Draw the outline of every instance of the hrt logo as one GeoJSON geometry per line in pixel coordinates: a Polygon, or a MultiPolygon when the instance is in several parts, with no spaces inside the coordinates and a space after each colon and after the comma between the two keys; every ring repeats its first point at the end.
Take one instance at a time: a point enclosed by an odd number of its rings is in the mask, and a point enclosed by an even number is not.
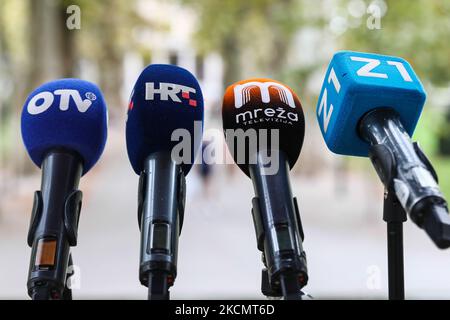
{"type": "Polygon", "coordinates": [[[155,96],[157,93],[160,97],[159,99],[162,101],[168,101],[169,99],[175,102],[182,103],[182,101],[178,95],[181,91],[182,93],[181,98],[188,101],[189,105],[193,107],[197,107],[197,101],[191,98],[190,94],[196,94],[196,89],[189,87],[177,84],[169,83],[162,83],[164,82],[159,83],[159,89],[155,89],[155,83],[151,82],[146,84],[146,96],[145,98],[147,101],[151,101],[155,100],[155,96]]]}
{"type": "Polygon", "coordinates": [[[261,99],[263,103],[270,103],[270,95],[269,88],[273,88],[277,90],[280,100],[291,107],[295,109],[296,107],[292,92],[282,84],[274,82],[249,82],[239,85],[234,86],[235,106],[238,109],[242,107],[242,106],[250,101],[250,90],[253,88],[259,88],[261,95],[261,99]]]}
{"type": "Polygon", "coordinates": [[[84,113],[91,107],[93,100],[94,102],[97,98],[95,94],[91,92],[85,94],[86,99],[82,99],[80,92],[76,90],[68,89],[63,89],[61,90],[57,90],[52,93],[47,91],[41,92],[34,96],[29,102],[27,106],[27,110],[29,114],[33,115],[37,115],[42,113],[49,109],[53,105],[55,98],[55,96],[59,96],[59,109],[62,111],[67,111],[69,108],[70,101],[73,100],[79,112],[84,113]]]}

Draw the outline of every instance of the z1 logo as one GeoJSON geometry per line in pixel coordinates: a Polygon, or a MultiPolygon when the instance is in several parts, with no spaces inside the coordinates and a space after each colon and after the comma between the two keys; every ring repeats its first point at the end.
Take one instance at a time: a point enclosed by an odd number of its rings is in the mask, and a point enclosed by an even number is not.
{"type": "MultiPolygon", "coordinates": [[[[326,87],[325,87],[320,104],[318,111],[319,118],[323,112],[323,125],[324,131],[326,134],[328,127],[329,123],[334,109],[333,104],[329,103],[331,104],[327,110],[327,100],[328,92],[326,87]]],[[[332,67],[327,81],[329,85],[332,81],[335,91],[339,94],[341,86],[340,82],[339,81],[333,68],[332,67]]]]}
{"type": "MultiPolygon", "coordinates": [[[[357,71],[357,76],[368,77],[381,78],[388,79],[388,75],[384,73],[378,73],[371,71],[381,64],[381,61],[377,59],[366,58],[362,57],[350,56],[351,61],[363,62],[367,63],[357,71]]],[[[387,64],[395,67],[402,77],[404,81],[409,82],[413,81],[411,77],[408,73],[402,62],[396,61],[386,61],[387,64]]]]}
{"type": "MultiPolygon", "coordinates": [[[[413,82],[413,80],[402,62],[389,60],[385,61],[382,61],[378,59],[354,56],[349,56],[351,61],[366,63],[356,71],[357,76],[362,77],[389,79],[388,73],[375,72],[374,69],[381,65],[384,62],[389,65],[394,67],[397,72],[401,75],[402,79],[406,82],[413,82]]],[[[326,133],[334,108],[332,103],[328,104],[328,88],[325,87],[318,110],[318,116],[322,117],[324,133],[326,133]]],[[[339,95],[341,87],[341,85],[333,67],[331,69],[327,80],[328,84],[333,84],[334,91],[339,95]]]]}
{"type": "Polygon", "coordinates": [[[93,100],[94,102],[97,98],[95,94],[91,92],[85,94],[86,99],[82,99],[80,92],[76,90],[65,89],[63,90],[57,90],[52,93],[47,91],[41,92],[34,96],[29,102],[27,106],[27,110],[29,114],[33,115],[37,115],[42,113],[49,109],[52,105],[55,99],[55,95],[60,97],[59,104],[59,109],[62,111],[68,111],[71,99],[73,100],[79,112],[84,113],[91,107],[93,100]]]}

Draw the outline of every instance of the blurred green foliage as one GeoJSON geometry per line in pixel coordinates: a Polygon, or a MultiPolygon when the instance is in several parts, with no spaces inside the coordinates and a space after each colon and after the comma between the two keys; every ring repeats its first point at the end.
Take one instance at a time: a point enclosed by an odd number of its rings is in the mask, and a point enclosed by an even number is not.
{"type": "Polygon", "coordinates": [[[447,199],[450,199],[450,159],[442,157],[438,155],[438,137],[441,133],[440,131],[444,126],[445,119],[442,115],[431,108],[425,108],[413,137],[414,141],[419,141],[421,147],[429,157],[440,179],[440,185],[443,192],[447,199]]]}
{"type": "Polygon", "coordinates": [[[256,77],[260,76],[280,78],[284,74],[286,66],[285,62],[294,36],[299,29],[306,24],[313,25],[321,21],[309,15],[304,11],[303,1],[297,0],[249,0],[245,1],[239,0],[181,0],[182,3],[192,6],[199,15],[199,24],[195,42],[202,53],[215,51],[220,53],[224,60],[225,70],[224,87],[241,79],[247,73],[252,74],[256,77]]]}
{"type": "Polygon", "coordinates": [[[443,158],[435,157],[431,160],[435,168],[438,173],[440,180],[439,179],[439,184],[443,193],[447,200],[450,199],[450,162],[448,158],[443,158]]]}
{"type": "MultiPolygon", "coordinates": [[[[411,63],[421,79],[431,82],[435,85],[449,86],[450,77],[450,1],[436,0],[385,0],[387,7],[387,12],[381,19],[381,29],[379,30],[362,27],[351,29],[344,33],[342,41],[344,47],[351,50],[372,52],[403,57],[411,63]]],[[[341,1],[341,7],[349,6],[350,1],[341,1]]],[[[370,0],[365,2],[369,4],[370,0]]]]}

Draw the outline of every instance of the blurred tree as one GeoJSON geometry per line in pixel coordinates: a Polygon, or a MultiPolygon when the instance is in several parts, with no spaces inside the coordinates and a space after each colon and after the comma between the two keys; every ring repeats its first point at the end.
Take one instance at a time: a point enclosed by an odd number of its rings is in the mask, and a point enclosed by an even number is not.
{"type": "Polygon", "coordinates": [[[0,76],[2,87],[0,95],[0,101],[3,101],[2,114],[8,118],[13,114],[14,109],[18,110],[20,107],[16,104],[19,102],[27,84],[26,77],[28,73],[30,58],[27,51],[29,46],[27,37],[28,31],[26,23],[26,17],[28,13],[28,0],[0,0],[0,65],[4,72],[0,76]]]}
{"type": "Polygon", "coordinates": [[[123,114],[123,109],[125,105],[121,98],[121,92],[123,81],[123,64],[124,56],[127,50],[135,46],[132,35],[133,27],[146,23],[136,14],[134,5],[135,0],[126,1],[120,0],[97,1],[85,0],[64,0],[68,3],[75,4],[81,8],[83,17],[82,21],[82,25],[79,36],[80,49],[80,57],[91,60],[98,66],[99,84],[107,100],[110,111],[110,115],[113,120],[117,114],[123,114]]]}
{"type": "Polygon", "coordinates": [[[0,83],[2,87],[0,94],[0,119],[5,125],[0,126],[0,151],[3,157],[9,156],[4,162],[13,159],[7,163],[20,172],[26,171],[34,166],[23,167],[24,150],[17,145],[21,145],[20,128],[20,114],[24,100],[31,91],[44,82],[65,77],[76,77],[80,75],[80,62],[88,60],[94,66],[99,76],[99,84],[108,100],[113,117],[117,107],[121,107],[120,94],[123,82],[123,62],[125,50],[129,48],[133,49],[132,26],[145,23],[135,13],[135,0],[125,2],[120,0],[97,1],[83,0],[0,0],[0,83]],[[66,9],[73,5],[79,6],[81,15],[81,30],[67,28],[67,22],[70,16],[66,9]]]}
{"type": "Polygon", "coordinates": [[[262,74],[275,78],[281,74],[286,63],[286,59],[294,34],[304,22],[300,0],[249,0],[245,1],[237,0],[182,0],[182,2],[193,7],[199,16],[199,22],[197,38],[198,47],[201,53],[215,51],[220,53],[224,62],[224,87],[238,80],[247,73],[262,74]]]}
{"type": "MultiPolygon", "coordinates": [[[[2,159],[5,166],[4,170],[22,171],[24,168],[24,154],[23,149],[16,147],[22,144],[21,143],[19,115],[23,101],[22,99],[29,84],[27,76],[29,75],[29,60],[27,50],[29,48],[28,29],[26,23],[26,19],[29,12],[28,0],[2,0],[0,3],[0,66],[3,72],[0,76],[0,81],[2,88],[0,95],[2,121],[1,125],[0,152],[2,152],[2,159]]],[[[8,187],[12,186],[11,182],[8,187]]]]}
{"type": "MultiPolygon", "coordinates": [[[[387,7],[387,12],[381,19],[381,29],[369,29],[364,22],[359,27],[347,30],[341,38],[343,46],[347,49],[373,52],[404,57],[411,63],[421,79],[428,80],[436,85],[447,85],[450,81],[450,41],[448,41],[450,33],[450,1],[434,0],[384,0],[387,7]]],[[[341,6],[345,8],[349,5],[350,1],[340,1],[341,6]]],[[[371,1],[366,1],[367,5],[371,1]]]]}
{"type": "Polygon", "coordinates": [[[30,64],[30,90],[43,83],[55,79],[74,76],[75,63],[76,55],[74,43],[74,32],[68,29],[66,25],[67,14],[66,11],[67,7],[64,0],[29,0],[30,4],[29,19],[30,17],[29,48],[30,56],[32,60],[30,64]]]}
{"type": "Polygon", "coordinates": [[[211,51],[218,51],[221,55],[225,64],[224,73],[224,86],[228,85],[240,78],[240,57],[239,46],[240,48],[239,37],[243,32],[239,32],[240,25],[251,8],[251,1],[244,1],[234,0],[226,1],[214,0],[210,1],[204,0],[184,0],[183,2],[194,7],[199,17],[199,24],[198,28],[197,41],[200,53],[205,53],[211,51]]]}

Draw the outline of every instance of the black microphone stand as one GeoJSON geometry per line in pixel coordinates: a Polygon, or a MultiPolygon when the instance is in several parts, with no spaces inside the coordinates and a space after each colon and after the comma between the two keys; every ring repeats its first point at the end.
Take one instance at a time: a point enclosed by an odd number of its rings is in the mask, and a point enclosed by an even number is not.
{"type": "Polygon", "coordinates": [[[139,277],[141,284],[148,287],[148,300],[170,300],[169,288],[173,285],[177,274],[177,261],[178,241],[183,222],[185,203],[185,176],[181,166],[172,160],[170,152],[159,152],[151,155],[145,162],[145,167],[140,177],[138,196],[138,220],[141,233],[141,244],[139,277]]]}
{"type": "Polygon", "coordinates": [[[389,300],[405,300],[404,279],[404,262],[403,239],[403,223],[408,220],[406,212],[401,205],[397,197],[393,188],[394,170],[394,158],[388,149],[382,145],[378,144],[370,147],[369,152],[369,156],[376,169],[381,175],[386,188],[384,196],[383,211],[383,219],[387,224],[388,279],[389,300]]]}
{"type": "Polygon", "coordinates": [[[388,272],[389,294],[389,300],[405,300],[404,279],[404,263],[403,240],[403,224],[407,219],[406,213],[400,204],[394,192],[390,191],[386,191],[385,193],[383,219],[387,224],[387,239],[388,261],[388,272]]]}
{"type": "Polygon", "coordinates": [[[255,196],[252,201],[252,212],[257,240],[257,247],[262,253],[262,259],[265,267],[262,271],[262,277],[261,292],[268,297],[283,297],[287,300],[301,300],[303,295],[301,290],[307,283],[308,279],[306,261],[306,255],[302,247],[304,236],[296,198],[292,196],[288,173],[289,169],[287,159],[283,152],[275,150],[271,154],[278,157],[279,168],[275,174],[264,174],[264,167],[268,162],[266,156],[260,153],[256,157],[257,164],[250,164],[249,169],[255,191],[255,196]]]}
{"type": "Polygon", "coordinates": [[[438,177],[430,162],[422,151],[417,143],[410,142],[409,136],[404,129],[398,115],[392,109],[381,109],[370,112],[364,116],[360,123],[360,132],[363,138],[371,144],[369,148],[369,157],[374,167],[385,187],[384,209],[383,218],[387,225],[388,261],[389,295],[390,300],[405,300],[404,285],[403,232],[403,224],[407,219],[407,213],[419,227],[424,229],[439,248],[448,248],[450,244],[450,220],[446,202],[438,188],[438,177]]]}
{"type": "Polygon", "coordinates": [[[27,286],[29,296],[34,300],[59,300],[72,298],[71,290],[67,288],[68,268],[72,263],[70,247],[77,245],[77,231],[82,201],[82,192],[77,188],[82,174],[82,160],[77,154],[67,150],[53,150],[47,154],[42,164],[42,175],[41,190],[35,192],[33,208],[27,241],[32,250],[29,269],[27,286]]]}

